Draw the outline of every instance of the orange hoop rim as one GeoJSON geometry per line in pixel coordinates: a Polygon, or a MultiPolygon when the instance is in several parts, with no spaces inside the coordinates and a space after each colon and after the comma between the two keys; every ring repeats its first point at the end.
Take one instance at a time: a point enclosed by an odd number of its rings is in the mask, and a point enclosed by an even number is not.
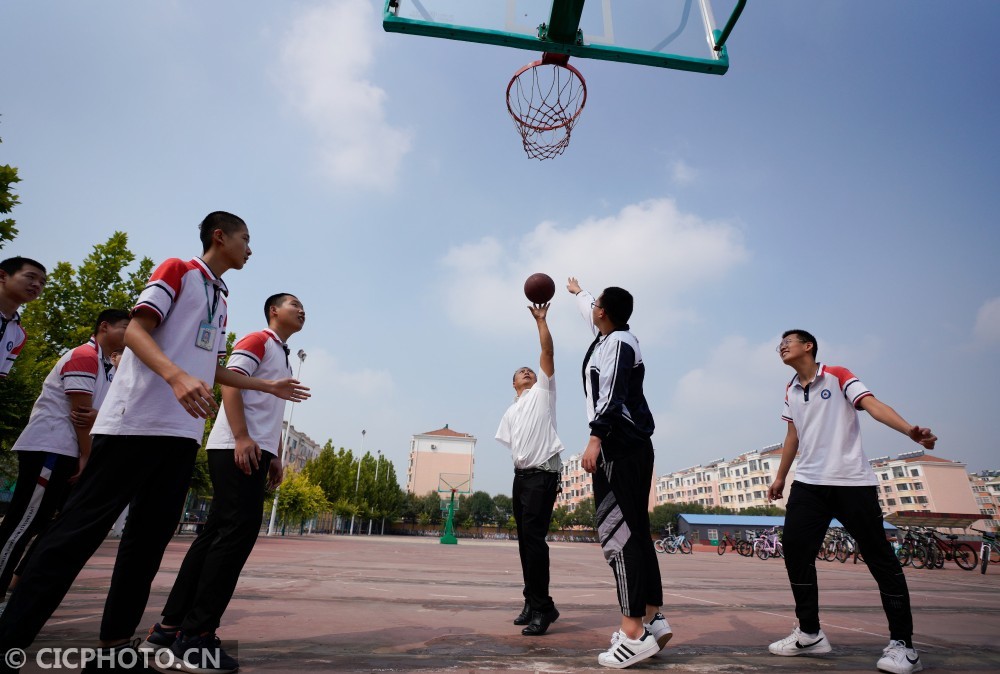
{"type": "Polygon", "coordinates": [[[509,113],[516,122],[523,127],[538,132],[544,132],[557,130],[572,125],[582,112],[587,99],[587,88],[585,79],[580,71],[568,63],[557,63],[543,58],[528,64],[519,69],[512,77],[506,90],[506,100],[509,113]],[[557,125],[536,126],[524,120],[511,106],[510,99],[511,89],[520,76],[526,72],[543,65],[551,65],[568,70],[577,78],[582,89],[582,97],[580,105],[572,116],[557,125]]]}

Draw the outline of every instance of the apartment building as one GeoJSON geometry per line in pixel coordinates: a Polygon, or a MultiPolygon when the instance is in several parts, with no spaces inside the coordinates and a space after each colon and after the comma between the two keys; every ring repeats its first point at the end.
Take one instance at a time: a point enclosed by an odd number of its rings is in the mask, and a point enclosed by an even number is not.
{"type": "MultiPolygon", "coordinates": [[[[742,454],[730,460],[721,458],[703,465],[693,466],[658,477],[654,482],[655,504],[684,502],[695,503],[708,507],[718,506],[740,511],[750,507],[768,505],[767,491],[776,474],[781,455],[781,445],[773,445],[742,454]]],[[[794,477],[794,463],[788,478],[788,484],[794,477]]]]}
{"type": "Polygon", "coordinates": [[[899,454],[894,460],[884,456],[869,461],[879,480],[879,503],[885,513],[904,511],[922,511],[942,513],[975,513],[980,512],[964,463],[947,459],[921,450],[899,454]]]}
{"type": "Polygon", "coordinates": [[[984,518],[983,524],[994,531],[1000,529],[1000,518],[998,514],[1000,510],[1000,471],[993,470],[989,471],[982,471],[977,474],[969,474],[969,480],[978,509],[984,518]]]}
{"type": "MultiPolygon", "coordinates": [[[[563,490],[557,495],[555,507],[566,507],[571,513],[583,501],[587,499],[593,499],[593,488],[592,477],[580,465],[582,453],[563,459],[560,483],[563,490]]],[[[651,487],[648,506],[650,511],[655,506],[655,486],[656,480],[654,476],[654,481],[651,487]]]]}
{"type": "Polygon", "coordinates": [[[313,440],[305,433],[297,430],[293,425],[289,428],[287,421],[283,421],[282,427],[285,444],[284,459],[284,466],[299,471],[303,469],[307,461],[317,457],[322,449],[321,445],[313,440]]]}
{"type": "Polygon", "coordinates": [[[443,428],[412,436],[407,473],[407,492],[422,496],[432,491],[438,491],[443,476],[447,483],[453,486],[463,483],[462,490],[472,492],[472,481],[474,470],[474,451],[477,440],[473,435],[454,431],[446,424],[443,428]],[[464,481],[467,476],[468,482],[464,481]]]}

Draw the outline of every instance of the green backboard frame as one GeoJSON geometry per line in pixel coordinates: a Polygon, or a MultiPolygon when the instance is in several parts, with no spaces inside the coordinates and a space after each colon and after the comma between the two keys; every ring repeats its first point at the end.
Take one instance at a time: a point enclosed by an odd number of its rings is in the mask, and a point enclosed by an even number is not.
{"type": "Polygon", "coordinates": [[[725,43],[747,1],[737,0],[725,26],[721,31],[715,26],[710,0],[385,0],[383,26],[386,31],[493,45],[546,53],[667,68],[698,73],[722,75],[729,70],[729,57],[725,43]]]}

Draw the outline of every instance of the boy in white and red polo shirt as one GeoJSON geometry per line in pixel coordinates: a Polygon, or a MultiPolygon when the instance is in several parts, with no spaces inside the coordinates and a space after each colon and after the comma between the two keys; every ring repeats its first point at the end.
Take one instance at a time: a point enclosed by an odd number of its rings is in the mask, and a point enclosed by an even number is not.
{"type": "Polygon", "coordinates": [[[210,382],[268,392],[284,399],[299,400],[308,397],[307,390],[291,377],[273,381],[241,376],[219,365],[219,356],[225,353],[226,302],[227,288],[220,276],[230,269],[242,269],[250,255],[248,228],[241,218],[219,210],[208,215],[200,225],[203,256],[187,261],[171,258],[157,267],[134,309],[125,338],[126,348],[117,374],[96,419],[91,457],[61,516],[40,541],[0,621],[0,657],[13,648],[27,648],[62,600],[72,583],[126,505],[130,505],[129,518],[121,540],[103,616],[99,646],[112,658],[116,648],[127,647],[145,608],[151,583],[180,516],[207,416],[216,410],[210,382]]]}
{"type": "MultiPolygon", "coordinates": [[[[222,390],[223,405],[207,441],[208,464],[213,487],[212,508],[204,527],[186,554],[162,613],[163,621],[154,625],[141,648],[150,652],[169,647],[179,660],[193,650],[198,655],[204,648],[213,648],[217,639],[215,632],[232,597],[242,569],[254,546],[261,525],[266,488],[280,485],[283,473],[281,459],[283,401],[270,394],[224,386],[222,390]]],[[[263,306],[269,328],[248,334],[237,342],[226,367],[241,376],[272,379],[292,376],[287,340],[303,328],[306,313],[299,298],[287,293],[279,293],[268,298],[263,306]]],[[[219,671],[235,671],[239,663],[220,649],[219,671]]]]}
{"type": "Polygon", "coordinates": [[[20,324],[19,306],[38,298],[45,285],[47,272],[41,264],[33,260],[19,256],[6,259],[0,262],[0,379],[5,378],[23,347],[27,336],[20,324]]]}
{"type": "Polygon", "coordinates": [[[890,641],[876,665],[879,670],[896,674],[909,674],[923,669],[912,643],[913,626],[907,585],[899,563],[886,538],[877,493],[877,479],[863,451],[857,409],[865,410],[877,421],[904,434],[927,449],[933,449],[937,438],[930,429],[910,425],[892,408],[878,400],[847,368],[822,365],[815,360],[819,342],[806,330],[786,330],[777,349],[783,362],[797,372],[786,388],[783,419],[788,425],[778,472],[768,491],[768,500],[781,500],[789,467],[798,454],[798,464],[787,504],[783,540],[786,568],[793,594],[799,623],[790,636],[769,645],[769,651],[784,656],[831,652],[831,644],[820,628],[817,577],[814,561],[833,517],[839,520],[853,537],[864,554],[866,564],[878,584],[889,625],[890,641]]]}
{"type": "Polygon", "coordinates": [[[91,449],[90,424],[76,425],[71,418],[74,411],[86,414],[99,408],[112,381],[114,368],[108,354],[124,348],[124,336],[129,320],[128,311],[109,309],[99,313],[92,337],[86,343],[68,351],[60,358],[44,380],[41,393],[34,403],[28,423],[12,447],[17,454],[19,466],[17,482],[11,502],[0,526],[0,597],[4,596],[29,541],[46,526],[54,513],[61,508],[74,477],[79,475],[88,460],[91,449]]]}

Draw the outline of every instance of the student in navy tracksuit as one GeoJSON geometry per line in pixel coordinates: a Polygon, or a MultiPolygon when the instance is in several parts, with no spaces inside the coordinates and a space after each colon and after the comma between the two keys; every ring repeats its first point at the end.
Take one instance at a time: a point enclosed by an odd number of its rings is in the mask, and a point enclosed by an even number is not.
{"type": "Polygon", "coordinates": [[[581,466],[592,475],[599,537],[606,560],[613,569],[622,616],[620,629],[612,636],[611,648],[599,656],[599,664],[622,669],[654,655],[672,638],[671,628],[659,610],[663,601],[660,572],[650,533],[648,501],[652,483],[654,457],[651,439],[654,421],[643,394],[644,365],[638,341],[629,330],[628,321],[632,313],[633,301],[631,294],[621,288],[609,287],[597,299],[581,288],[575,278],[570,278],[566,288],[577,297],[578,307],[596,336],[584,360],[583,379],[590,425],[590,439],[581,459],[581,466]]]}

